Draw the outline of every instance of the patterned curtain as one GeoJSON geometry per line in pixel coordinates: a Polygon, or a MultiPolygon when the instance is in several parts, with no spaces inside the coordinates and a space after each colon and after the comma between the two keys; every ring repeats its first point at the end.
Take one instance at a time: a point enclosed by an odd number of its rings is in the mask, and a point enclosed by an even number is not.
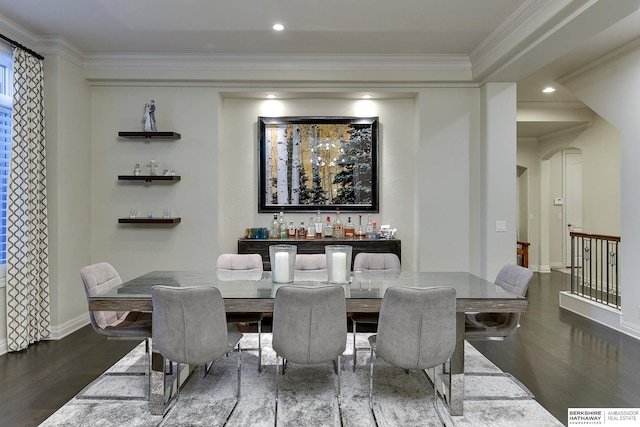
{"type": "Polygon", "coordinates": [[[49,290],[46,172],[43,89],[44,83],[42,61],[18,48],[14,50],[13,74],[14,84],[13,97],[11,170],[8,191],[7,222],[7,269],[6,278],[7,338],[9,351],[17,351],[27,348],[30,344],[50,336],[50,313],[49,290]]]}

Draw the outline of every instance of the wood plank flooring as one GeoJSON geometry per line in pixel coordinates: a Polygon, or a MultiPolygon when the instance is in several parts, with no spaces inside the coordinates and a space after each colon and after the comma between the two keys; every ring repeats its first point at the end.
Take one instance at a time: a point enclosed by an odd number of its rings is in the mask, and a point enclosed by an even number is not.
{"type": "Polygon", "coordinates": [[[505,372],[510,372],[531,390],[537,401],[565,425],[568,421],[567,408],[579,408],[640,407],[640,341],[569,312],[558,307],[558,292],[570,289],[569,275],[553,271],[549,274],[534,274],[528,291],[529,311],[521,317],[521,325],[517,335],[502,342],[470,342],[482,353],[505,372]]]}
{"type": "MultiPolygon", "coordinates": [[[[512,374],[533,392],[537,400],[563,423],[567,424],[567,407],[640,407],[640,342],[610,329],[558,308],[558,291],[569,289],[569,276],[556,271],[550,274],[534,274],[529,289],[529,311],[521,318],[521,326],[517,335],[503,342],[472,342],[478,349],[503,370],[512,374]]],[[[0,356],[0,426],[29,427],[38,425],[135,346],[136,342],[107,340],[87,326],[60,341],[45,341],[35,344],[25,351],[0,356]]],[[[270,330],[266,324],[264,330],[270,330]]]]}

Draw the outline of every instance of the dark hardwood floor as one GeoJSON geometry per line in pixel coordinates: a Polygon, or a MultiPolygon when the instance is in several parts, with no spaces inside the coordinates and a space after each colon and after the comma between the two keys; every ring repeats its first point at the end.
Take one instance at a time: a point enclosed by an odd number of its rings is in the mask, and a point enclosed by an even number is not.
{"type": "Polygon", "coordinates": [[[510,373],[520,380],[535,396],[537,401],[565,425],[568,421],[568,408],[579,408],[640,407],[640,341],[562,309],[558,305],[558,292],[570,289],[569,275],[552,270],[551,274],[534,274],[529,287],[529,311],[521,317],[521,325],[517,335],[502,342],[471,342],[475,347],[504,371],[510,373]]]}
{"type": "Polygon", "coordinates": [[[31,346],[27,350],[5,354],[0,359],[0,426],[15,427],[37,426],[79,392],[87,385],[136,346],[139,342],[131,341],[109,340],[93,331],[92,326],[87,326],[59,341],[42,341],[31,346]]]}
{"type": "MultiPolygon", "coordinates": [[[[529,311],[524,315],[517,335],[503,342],[473,342],[474,346],[503,370],[511,373],[533,392],[539,402],[563,423],[567,424],[567,407],[640,407],[640,342],[627,336],[558,308],[558,292],[569,288],[569,276],[558,272],[550,274],[534,274],[529,289],[529,311]]],[[[0,356],[0,426],[37,426],[89,383],[134,347],[136,342],[107,340],[87,326],[62,340],[41,342],[24,351],[0,356]]],[[[266,324],[264,330],[269,331],[271,326],[266,324]]]]}

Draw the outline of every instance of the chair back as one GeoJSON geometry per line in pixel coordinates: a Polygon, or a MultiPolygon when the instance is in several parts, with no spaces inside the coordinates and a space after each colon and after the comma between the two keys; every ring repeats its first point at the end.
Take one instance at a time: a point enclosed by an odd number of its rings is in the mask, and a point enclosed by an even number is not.
{"type": "Polygon", "coordinates": [[[392,365],[407,369],[427,369],[446,362],[452,356],[456,343],[456,292],[454,288],[448,287],[417,288],[401,287],[392,287],[387,289],[381,305],[376,342],[376,354],[392,365]]]}
{"type": "Polygon", "coordinates": [[[221,254],[218,258],[216,264],[216,270],[229,270],[256,271],[263,272],[263,267],[262,256],[259,254],[221,254]]]}
{"type": "Polygon", "coordinates": [[[357,254],[354,260],[353,271],[372,270],[380,271],[387,270],[401,270],[401,265],[398,255],[391,253],[369,253],[363,252],[357,254]]]}
{"type": "Polygon", "coordinates": [[[210,286],[188,287],[155,286],[151,289],[153,309],[153,341],[158,350],[164,357],[177,363],[192,364],[202,364],[215,360],[229,351],[226,317],[223,299],[218,289],[210,286]]]}
{"type": "Polygon", "coordinates": [[[340,286],[303,287],[299,286],[283,286],[278,289],[275,296],[273,315],[273,348],[278,355],[294,363],[309,364],[326,362],[334,360],[344,352],[346,348],[347,329],[346,314],[346,303],[344,289],[340,286]]]}
{"type": "Polygon", "coordinates": [[[326,258],[326,254],[296,254],[295,270],[300,271],[326,271],[327,267],[326,258]]]}
{"type": "Polygon", "coordinates": [[[527,268],[515,265],[509,264],[503,267],[499,272],[496,278],[495,283],[507,291],[515,295],[521,296],[525,296],[527,291],[530,280],[533,276],[533,272],[527,268]]]}
{"type": "MultiPolygon", "coordinates": [[[[87,266],[80,269],[80,275],[84,286],[87,302],[90,297],[102,294],[123,283],[116,269],[110,264],[106,262],[102,262],[87,266]]],[[[100,333],[108,326],[115,322],[127,312],[107,311],[89,311],[90,320],[93,328],[96,332],[100,333]]]]}

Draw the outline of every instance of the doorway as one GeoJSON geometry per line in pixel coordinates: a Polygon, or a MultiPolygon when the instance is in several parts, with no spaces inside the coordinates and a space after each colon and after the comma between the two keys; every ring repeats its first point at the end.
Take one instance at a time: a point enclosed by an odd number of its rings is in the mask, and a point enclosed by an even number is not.
{"type": "MultiPolygon", "coordinates": [[[[566,267],[571,267],[571,243],[570,232],[582,232],[582,218],[582,154],[579,150],[564,151],[564,181],[565,185],[564,192],[564,216],[565,220],[564,253],[564,263],[566,267]]],[[[581,256],[578,252],[574,261],[576,266],[581,266],[581,256]]]]}

